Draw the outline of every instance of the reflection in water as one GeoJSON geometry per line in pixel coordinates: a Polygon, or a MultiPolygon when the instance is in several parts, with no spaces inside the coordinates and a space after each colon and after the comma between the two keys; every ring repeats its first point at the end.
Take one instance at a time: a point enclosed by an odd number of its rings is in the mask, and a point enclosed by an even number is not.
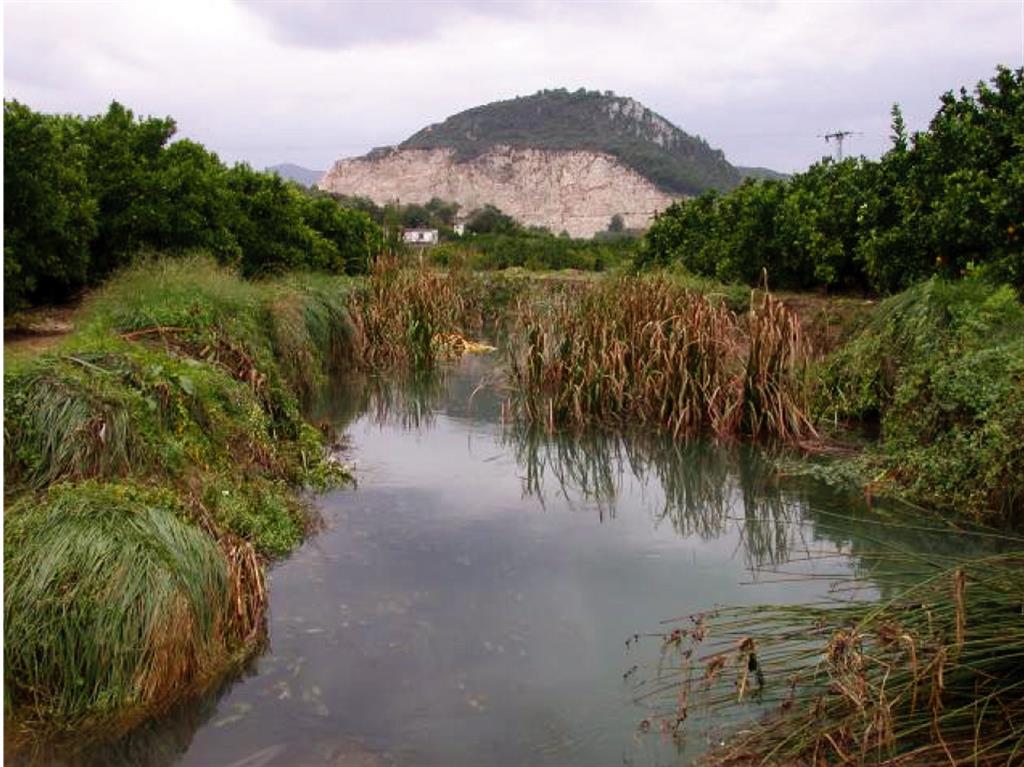
{"type": "MultiPolygon", "coordinates": [[[[654,524],[668,523],[679,536],[715,540],[734,528],[740,540],[738,549],[748,569],[757,570],[802,558],[850,562],[857,577],[843,584],[845,589],[878,591],[883,596],[930,573],[939,562],[953,563],[965,553],[998,550],[1001,539],[985,530],[974,530],[917,507],[904,507],[895,502],[870,504],[852,491],[828,488],[808,477],[780,479],[773,458],[760,447],[699,441],[681,443],[651,432],[616,433],[598,430],[552,434],[545,430],[504,423],[498,431],[500,444],[512,450],[525,494],[543,506],[552,492],[566,503],[593,507],[601,520],[614,517],[619,498],[628,484],[644,488],[654,524]]],[[[347,424],[362,416],[379,425],[414,431],[430,430],[438,414],[499,423],[503,398],[492,362],[473,358],[464,362],[461,370],[418,378],[380,377],[348,380],[327,401],[346,404],[346,410],[331,412],[336,422],[347,424]]]]}
{"type": "Polygon", "coordinates": [[[396,425],[407,430],[427,429],[433,424],[435,415],[446,395],[447,376],[443,370],[434,375],[355,376],[334,381],[325,392],[315,419],[329,424],[336,430],[343,430],[358,418],[365,417],[379,426],[396,425]]]}
{"type": "Polygon", "coordinates": [[[772,464],[757,449],[741,446],[725,446],[702,442],[677,443],[667,437],[643,433],[627,435],[595,431],[582,434],[550,434],[542,430],[511,426],[502,432],[505,444],[511,446],[524,476],[524,491],[544,505],[545,493],[555,489],[567,502],[579,497],[597,507],[600,515],[615,516],[616,504],[626,482],[655,487],[660,502],[651,509],[656,525],[667,520],[680,537],[696,536],[705,540],[722,537],[733,524],[738,523],[743,555],[749,567],[756,568],[788,560],[794,545],[801,543],[799,527],[806,505],[797,493],[783,493],[775,479],[772,464]]]}
{"type": "Polygon", "coordinates": [[[808,480],[780,483],[769,458],[754,448],[678,442],[652,435],[593,433],[554,436],[500,423],[502,391],[480,383],[493,379],[493,362],[473,357],[443,378],[410,381],[376,378],[341,382],[322,402],[318,419],[349,433],[360,487],[322,498],[327,528],[271,572],[271,650],[219,702],[205,700],[181,709],[82,764],[223,765],[254,767],[307,764],[379,765],[392,756],[398,765],[530,764],[534,765],[685,764],[706,748],[703,742],[664,745],[636,736],[635,646],[624,656],[623,640],[644,629],[659,631],[659,620],[724,603],[795,602],[827,598],[831,572],[868,578],[885,566],[898,575],[901,566],[869,559],[878,538],[932,555],[949,540],[905,528],[891,534],[862,503],[808,480]],[[754,572],[759,583],[754,593],[742,585],[754,572]],[[807,580],[786,581],[792,571],[807,580]]]}
{"type": "Polygon", "coordinates": [[[178,762],[187,751],[197,730],[211,720],[217,712],[219,699],[237,680],[230,680],[198,699],[173,707],[160,718],[142,724],[114,743],[103,745],[100,749],[84,747],[80,744],[38,744],[35,750],[14,757],[9,751],[4,764],[49,765],[53,767],[168,767],[178,762]]]}
{"type": "MultiPolygon", "coordinates": [[[[512,450],[523,478],[524,492],[544,506],[546,493],[556,490],[566,502],[582,501],[595,507],[600,517],[612,516],[626,480],[655,489],[662,503],[651,511],[657,525],[667,520],[678,535],[709,540],[722,536],[732,524],[739,523],[743,557],[751,568],[786,561],[795,546],[803,543],[799,528],[807,506],[798,491],[781,491],[772,462],[756,447],[698,442],[681,443],[663,435],[639,432],[626,434],[596,431],[553,434],[541,429],[506,423],[500,431],[501,443],[512,450]]],[[[502,396],[489,365],[474,360],[479,377],[442,373],[416,378],[379,376],[349,380],[328,401],[346,403],[346,410],[331,412],[336,422],[348,423],[363,415],[376,424],[418,431],[432,428],[437,414],[470,411],[474,417],[498,421],[502,396]]]]}

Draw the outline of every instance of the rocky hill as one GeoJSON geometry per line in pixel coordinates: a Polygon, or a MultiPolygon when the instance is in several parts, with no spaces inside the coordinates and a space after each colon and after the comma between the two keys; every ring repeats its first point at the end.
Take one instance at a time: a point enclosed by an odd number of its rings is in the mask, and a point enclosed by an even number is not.
{"type": "Polygon", "coordinates": [[[711,148],[703,139],[689,135],[637,101],[605,92],[559,89],[542,91],[531,96],[497,102],[467,110],[421,130],[398,146],[402,149],[453,148],[460,160],[472,159],[499,145],[550,150],[587,150],[611,155],[670,194],[691,195],[710,189],[728,190],[741,181],[740,173],[726,161],[722,152],[711,148]]]}
{"type": "Polygon", "coordinates": [[[588,237],[607,228],[613,215],[620,214],[627,228],[645,228],[654,211],[663,210],[675,199],[607,154],[583,151],[557,151],[497,146],[472,159],[460,160],[453,149],[395,149],[375,152],[372,157],[341,160],[323,177],[320,187],[340,194],[368,196],[379,204],[392,201],[425,203],[434,197],[457,202],[466,213],[491,203],[527,226],[543,226],[558,234],[564,230],[575,237],[588,237]]]}
{"type": "Polygon", "coordinates": [[[379,203],[395,200],[423,203],[434,197],[457,202],[467,211],[490,202],[526,224],[586,237],[606,228],[612,215],[621,215],[628,227],[644,227],[656,211],[665,208],[672,200],[711,189],[726,190],[739,184],[743,175],[703,139],[688,134],[633,99],[593,91],[557,89],[477,107],[420,130],[398,146],[377,149],[360,158],[339,160],[319,181],[322,189],[349,195],[364,195],[379,203]]]}

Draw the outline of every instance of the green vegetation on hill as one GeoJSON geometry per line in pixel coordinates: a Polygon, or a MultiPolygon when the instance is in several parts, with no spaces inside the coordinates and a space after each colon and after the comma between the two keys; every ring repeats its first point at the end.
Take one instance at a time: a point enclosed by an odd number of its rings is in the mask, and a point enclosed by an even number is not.
{"type": "Polygon", "coordinates": [[[243,163],[230,168],[199,144],[187,140],[171,141],[177,127],[171,118],[138,118],[115,101],[104,114],[90,117],[40,114],[15,101],[4,101],[4,293],[6,313],[30,304],[65,300],[84,287],[94,286],[147,249],[173,254],[201,248],[226,265],[239,267],[246,275],[263,275],[296,268],[343,273],[364,272],[382,245],[379,228],[363,213],[343,208],[325,196],[308,192],[272,173],[257,172],[243,163]]]}
{"type": "Polygon", "coordinates": [[[680,194],[696,194],[711,189],[724,191],[735,187],[741,181],[740,172],[728,163],[720,150],[712,149],[702,138],[691,136],[633,100],[597,91],[555,89],[541,91],[533,95],[493,103],[467,110],[421,130],[399,145],[401,149],[452,148],[460,159],[471,159],[498,145],[555,150],[588,150],[609,153],[668,192],[680,194]]]}
{"type": "Polygon", "coordinates": [[[646,237],[637,262],[648,267],[678,264],[696,274],[755,284],[766,270],[773,286],[800,289],[819,287],[895,292],[933,274],[959,278],[971,265],[982,267],[996,278],[1024,288],[1024,69],[999,68],[990,85],[980,82],[974,92],[946,93],[928,130],[908,136],[898,107],[893,110],[893,146],[878,162],[862,159],[824,160],[787,181],[748,181],[726,195],[711,193],[675,203],[655,220],[646,237]]]}
{"type": "Polygon", "coordinates": [[[790,178],[791,174],[784,173],[767,168],[761,167],[754,167],[736,166],[741,175],[744,179],[748,178],[758,180],[786,180],[790,178]]]}

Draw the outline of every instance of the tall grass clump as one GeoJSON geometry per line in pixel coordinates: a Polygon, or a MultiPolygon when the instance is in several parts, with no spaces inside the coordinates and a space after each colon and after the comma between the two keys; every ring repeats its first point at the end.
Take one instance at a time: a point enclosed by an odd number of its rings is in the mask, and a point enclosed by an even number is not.
{"type": "Polygon", "coordinates": [[[6,512],[4,622],[5,712],[17,735],[43,723],[67,729],[93,724],[121,729],[205,681],[211,670],[223,666],[243,645],[246,629],[233,617],[232,569],[216,542],[197,527],[182,519],[182,511],[171,495],[141,488],[133,493],[120,485],[56,485],[40,499],[16,504],[6,512]]]}
{"type": "Polygon", "coordinates": [[[829,359],[823,372],[818,407],[826,420],[874,421],[880,425],[881,444],[864,458],[865,470],[879,487],[906,495],[920,503],[963,513],[991,522],[1018,522],[1024,519],[1024,308],[1014,290],[973,277],[953,283],[935,277],[881,303],[861,332],[829,359]]]}
{"type": "Polygon", "coordinates": [[[685,289],[664,278],[644,279],[627,277],[562,292],[546,304],[521,302],[508,347],[508,362],[513,392],[510,405],[516,416],[551,429],[561,426],[581,427],[591,423],[651,426],[666,430],[678,439],[707,434],[722,438],[740,437],[797,442],[815,435],[809,416],[805,370],[808,351],[797,318],[767,292],[745,315],[737,315],[722,301],[685,289]]]}
{"type": "Polygon", "coordinates": [[[662,730],[681,736],[691,714],[711,720],[733,719],[743,712],[760,715],[756,723],[738,728],[706,760],[713,764],[815,765],[848,764],[929,767],[936,765],[1015,765],[1024,758],[1024,555],[1019,552],[987,554],[955,563],[941,557],[920,580],[877,602],[837,598],[821,604],[730,608],[697,615],[666,628],[655,685],[639,696],[653,705],[662,730]]]}
{"type": "Polygon", "coordinates": [[[314,274],[294,274],[284,278],[264,283],[263,288],[271,321],[271,347],[281,372],[305,409],[312,405],[325,385],[327,375],[338,375],[347,371],[355,363],[356,331],[350,311],[353,284],[351,279],[314,274]]]}
{"type": "Polygon", "coordinates": [[[476,279],[464,270],[453,269],[444,272],[423,268],[403,267],[396,258],[381,257],[375,263],[366,284],[353,294],[351,309],[355,330],[356,358],[364,368],[371,370],[401,368],[416,371],[429,371],[439,359],[457,350],[463,334],[482,325],[481,298],[476,279]]]}

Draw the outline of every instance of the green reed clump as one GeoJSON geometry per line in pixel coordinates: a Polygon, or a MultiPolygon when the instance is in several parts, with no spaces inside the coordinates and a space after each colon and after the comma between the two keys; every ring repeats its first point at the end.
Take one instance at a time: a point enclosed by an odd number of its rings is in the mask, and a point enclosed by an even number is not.
{"type": "Polygon", "coordinates": [[[436,271],[425,268],[403,267],[397,259],[382,257],[376,261],[366,284],[352,295],[351,309],[355,330],[356,358],[363,367],[372,370],[399,368],[423,372],[433,368],[437,360],[451,353],[462,334],[481,325],[481,295],[474,277],[463,270],[436,271]]]}
{"type": "Polygon", "coordinates": [[[339,468],[325,459],[322,434],[299,417],[296,404],[274,416],[254,386],[238,380],[225,369],[121,338],[79,346],[73,340],[60,352],[43,356],[6,375],[5,462],[8,494],[40,490],[57,481],[142,477],[176,485],[189,498],[202,499],[205,489],[215,484],[231,497],[231,503],[211,505],[217,526],[251,541],[264,556],[279,556],[298,544],[309,527],[308,514],[287,487],[298,485],[324,486],[340,479],[339,468]],[[222,506],[231,512],[216,513],[222,506]],[[246,504],[245,514],[237,505],[246,504]]]}
{"type": "Polygon", "coordinates": [[[905,766],[1019,764],[1024,751],[1024,554],[990,554],[954,564],[945,561],[926,563],[932,572],[880,602],[839,599],[821,604],[722,609],[694,617],[666,631],[655,691],[640,696],[656,704],[662,730],[681,736],[691,713],[711,719],[736,716],[738,706],[754,707],[761,715],[758,723],[738,729],[707,761],[714,764],[851,764],[905,766]]]}
{"type": "Polygon", "coordinates": [[[878,421],[882,430],[880,446],[866,455],[862,472],[874,478],[873,486],[905,495],[919,502],[994,521],[1009,522],[1024,518],[1024,308],[1014,290],[971,277],[952,284],[935,277],[881,303],[862,330],[845,346],[829,358],[823,372],[818,408],[826,419],[878,421]]]}
{"type": "Polygon", "coordinates": [[[127,486],[86,483],[55,486],[42,497],[15,503],[5,514],[4,666],[5,670],[5,715],[16,736],[43,723],[67,729],[93,723],[122,728],[202,683],[240,649],[245,638],[233,616],[231,567],[214,539],[183,519],[184,512],[172,494],[127,486]]]}
{"type": "Polygon", "coordinates": [[[796,442],[815,435],[809,418],[805,366],[808,353],[797,318],[768,293],[745,315],[737,315],[722,301],[680,287],[665,279],[622,278],[565,291],[547,304],[521,302],[510,337],[508,359],[512,389],[511,410],[521,418],[553,429],[562,425],[578,427],[593,423],[654,426],[682,439],[707,434],[722,438],[743,437],[796,442]]]}
{"type": "Polygon", "coordinates": [[[98,477],[120,477],[135,474],[177,476],[192,468],[209,468],[247,460],[283,471],[273,439],[272,421],[251,388],[220,368],[116,338],[80,344],[73,340],[59,351],[35,359],[9,372],[5,381],[9,399],[5,420],[7,477],[38,489],[56,481],[98,477]],[[234,450],[224,450],[228,440],[234,450]]]}

